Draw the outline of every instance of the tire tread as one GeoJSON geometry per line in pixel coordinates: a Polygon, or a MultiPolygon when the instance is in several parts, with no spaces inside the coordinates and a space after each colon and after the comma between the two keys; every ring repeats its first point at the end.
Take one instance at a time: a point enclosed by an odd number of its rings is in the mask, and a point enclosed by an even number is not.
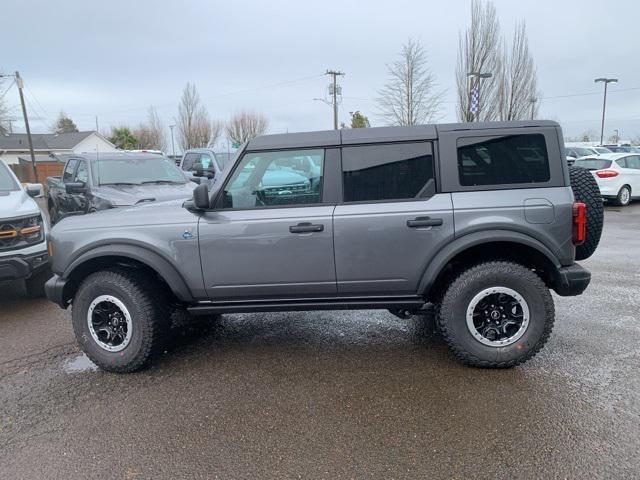
{"type": "Polygon", "coordinates": [[[467,365],[482,368],[510,368],[523,363],[534,357],[547,342],[553,329],[555,318],[553,299],[542,279],[535,273],[529,269],[517,263],[502,261],[491,261],[477,264],[461,272],[453,281],[445,293],[437,317],[437,324],[444,340],[457,358],[467,365]],[[487,269],[508,274],[514,273],[524,278],[543,294],[545,312],[550,312],[545,321],[545,327],[543,333],[534,346],[525,354],[513,360],[498,362],[481,359],[466,350],[456,338],[446,318],[451,318],[454,305],[459,297],[466,288],[469,282],[486,273],[487,269]]]}
{"type": "MultiPolygon", "coordinates": [[[[150,275],[145,272],[119,267],[115,267],[96,272],[88,276],[79,287],[76,297],[81,294],[83,290],[95,282],[104,283],[108,281],[128,293],[132,298],[136,298],[136,306],[147,321],[138,322],[135,327],[140,329],[143,340],[140,350],[132,361],[125,364],[106,364],[87,349],[82,348],[90,360],[104,370],[117,373],[129,373],[137,371],[147,366],[153,356],[162,345],[169,326],[169,307],[167,302],[160,293],[156,292],[151,288],[145,288],[144,285],[152,284],[153,280],[150,275]]],[[[74,330],[77,338],[81,338],[82,332],[78,331],[74,321],[74,330]]]]}

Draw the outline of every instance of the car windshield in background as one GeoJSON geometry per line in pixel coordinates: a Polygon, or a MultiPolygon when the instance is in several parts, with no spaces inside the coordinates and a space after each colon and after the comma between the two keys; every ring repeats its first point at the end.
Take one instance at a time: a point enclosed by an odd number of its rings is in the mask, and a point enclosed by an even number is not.
{"type": "Polygon", "coordinates": [[[591,158],[586,159],[580,159],[576,161],[574,165],[585,168],[589,170],[597,170],[609,168],[613,162],[611,160],[607,160],[591,158]]]}
{"type": "Polygon", "coordinates": [[[594,152],[590,149],[586,148],[582,148],[578,147],[579,148],[574,148],[574,149],[579,156],[586,156],[594,154],[592,153],[594,152]]]}
{"type": "Polygon", "coordinates": [[[607,148],[603,147],[594,147],[594,149],[596,152],[601,154],[612,153],[612,151],[607,148]]]}
{"type": "Polygon", "coordinates": [[[183,174],[177,167],[174,162],[167,158],[163,157],[147,157],[134,159],[128,158],[124,159],[100,160],[96,161],[94,165],[94,172],[96,176],[98,185],[131,185],[173,183],[185,184],[187,181],[183,174]]]}
{"type": "Polygon", "coordinates": [[[0,191],[15,191],[19,190],[19,186],[14,179],[8,167],[1,162],[0,163],[0,191]]]}

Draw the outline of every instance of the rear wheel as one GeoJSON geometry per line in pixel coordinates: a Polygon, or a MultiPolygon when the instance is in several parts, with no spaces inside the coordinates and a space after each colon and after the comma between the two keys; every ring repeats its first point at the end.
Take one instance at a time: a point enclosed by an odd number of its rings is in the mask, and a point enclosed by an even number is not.
{"type": "Polygon", "coordinates": [[[143,272],[120,269],[113,269],[93,273],[82,282],[74,298],[72,316],[74,331],[81,348],[94,363],[104,370],[114,372],[133,372],[146,366],[162,345],[168,329],[170,313],[166,299],[153,288],[153,277],[143,272]]]}
{"type": "Polygon", "coordinates": [[[456,278],[445,292],[438,316],[438,324],[444,339],[455,355],[467,365],[489,368],[508,368],[522,363],[535,356],[549,338],[555,318],[553,301],[549,291],[538,275],[521,265],[509,262],[490,262],[475,266],[465,271],[456,278]]]}
{"type": "Polygon", "coordinates": [[[623,206],[627,206],[630,204],[631,198],[631,190],[629,186],[625,185],[620,189],[615,201],[616,205],[623,206]]]}

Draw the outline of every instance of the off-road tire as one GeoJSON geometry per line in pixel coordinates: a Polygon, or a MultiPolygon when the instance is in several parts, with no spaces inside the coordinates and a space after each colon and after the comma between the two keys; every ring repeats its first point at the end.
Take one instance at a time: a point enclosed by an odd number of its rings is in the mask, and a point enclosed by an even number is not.
{"type": "Polygon", "coordinates": [[[604,217],[603,201],[597,183],[589,171],[581,167],[571,166],[569,168],[571,185],[574,195],[576,201],[584,203],[587,207],[586,238],[583,244],[576,246],[576,260],[583,260],[589,258],[595,251],[599,243],[603,227],[604,217]]]}
{"type": "Polygon", "coordinates": [[[154,355],[160,352],[165,342],[170,323],[170,309],[165,296],[155,287],[156,283],[152,275],[142,271],[123,268],[115,268],[96,272],[88,276],[80,285],[74,298],[72,308],[72,320],[75,336],[81,348],[90,359],[103,370],[118,373],[127,373],[139,370],[147,366],[154,355]],[[90,303],[100,295],[111,295],[121,301],[130,312],[132,323],[132,333],[130,343],[120,352],[111,352],[104,349],[97,344],[89,332],[87,317],[90,303]]]}
{"type": "Polygon", "coordinates": [[[45,291],[44,286],[47,280],[51,279],[52,273],[50,268],[47,264],[47,266],[41,267],[37,272],[33,273],[30,277],[25,280],[25,287],[26,293],[29,298],[39,298],[45,296],[45,291]]]}
{"type": "Polygon", "coordinates": [[[443,297],[437,320],[443,338],[457,358],[467,365],[484,368],[509,368],[523,363],[537,354],[547,341],[552,331],[555,318],[553,299],[547,287],[538,275],[524,266],[510,262],[496,261],[476,265],[462,272],[450,285],[443,297]],[[487,288],[499,286],[509,288],[519,293],[528,304],[530,315],[528,328],[516,342],[509,345],[498,347],[483,344],[474,337],[467,326],[466,319],[467,308],[475,295],[487,288]]]}
{"type": "Polygon", "coordinates": [[[623,185],[625,186],[622,186],[615,199],[614,202],[617,206],[628,206],[631,202],[631,190],[629,186],[627,185],[623,185]],[[626,189],[628,192],[627,200],[625,201],[623,197],[624,197],[623,192],[626,189]]]}

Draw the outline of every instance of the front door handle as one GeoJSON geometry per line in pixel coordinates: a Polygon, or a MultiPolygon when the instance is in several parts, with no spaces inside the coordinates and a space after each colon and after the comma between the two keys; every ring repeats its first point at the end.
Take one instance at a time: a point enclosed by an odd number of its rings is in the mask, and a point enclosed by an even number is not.
{"type": "Polygon", "coordinates": [[[407,226],[410,228],[431,227],[436,226],[440,226],[444,223],[442,218],[431,218],[427,216],[422,217],[417,217],[412,220],[407,220],[407,226]]]}
{"type": "Polygon", "coordinates": [[[309,222],[303,222],[296,225],[289,226],[289,231],[292,233],[302,233],[317,232],[321,232],[325,229],[323,224],[313,224],[309,222]]]}

